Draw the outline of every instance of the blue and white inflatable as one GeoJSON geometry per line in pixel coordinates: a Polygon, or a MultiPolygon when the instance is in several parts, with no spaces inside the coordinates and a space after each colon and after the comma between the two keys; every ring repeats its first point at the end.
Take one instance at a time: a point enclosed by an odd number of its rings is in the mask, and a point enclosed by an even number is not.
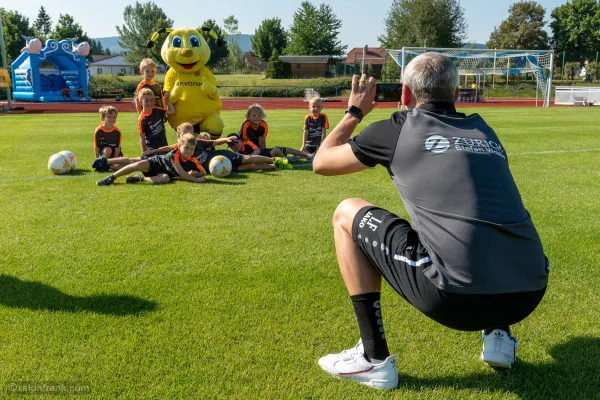
{"type": "Polygon", "coordinates": [[[89,53],[89,45],[86,41],[76,46],[72,40],[63,40],[58,42],[50,38],[43,49],[39,50],[39,38],[27,38],[27,46],[23,49],[21,54],[12,64],[12,80],[13,98],[16,100],[38,102],[64,102],[63,89],[67,88],[71,91],[69,101],[80,102],[89,102],[88,89],[90,78],[90,74],[87,68],[86,57],[89,53]],[[42,67],[46,64],[50,69],[42,67]]]}

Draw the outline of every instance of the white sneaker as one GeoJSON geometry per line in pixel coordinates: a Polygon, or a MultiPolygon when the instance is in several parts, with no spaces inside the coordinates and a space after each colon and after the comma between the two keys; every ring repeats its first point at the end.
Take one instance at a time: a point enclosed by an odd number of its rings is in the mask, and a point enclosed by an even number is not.
{"type": "Polygon", "coordinates": [[[357,345],[351,349],[345,350],[338,354],[330,354],[319,359],[318,363],[323,370],[339,378],[343,378],[355,381],[359,383],[379,389],[390,390],[394,389],[398,387],[398,373],[395,358],[394,356],[388,356],[381,364],[372,364],[364,358],[364,348],[360,340],[357,345]]]}
{"type": "Polygon", "coordinates": [[[487,335],[482,333],[483,341],[483,349],[481,355],[481,359],[490,366],[496,368],[511,368],[516,359],[516,354],[518,347],[518,340],[503,330],[500,329],[496,329],[487,335]]]}

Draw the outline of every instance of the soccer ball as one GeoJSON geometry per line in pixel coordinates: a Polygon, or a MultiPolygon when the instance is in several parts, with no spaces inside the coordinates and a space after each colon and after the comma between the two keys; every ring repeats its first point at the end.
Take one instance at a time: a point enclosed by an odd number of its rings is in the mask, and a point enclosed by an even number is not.
{"type": "Polygon", "coordinates": [[[70,151],[65,150],[60,152],[57,154],[65,156],[69,162],[70,165],[72,170],[76,169],[77,167],[77,157],[70,151]]]}
{"type": "Polygon", "coordinates": [[[229,175],[232,170],[232,164],[230,160],[224,156],[220,155],[213,158],[212,159],[209,164],[209,170],[212,175],[218,177],[225,177],[229,175]]]}
{"type": "Polygon", "coordinates": [[[60,175],[68,173],[71,169],[69,161],[64,155],[58,154],[53,154],[48,161],[48,168],[52,173],[56,175],[60,175]]]}

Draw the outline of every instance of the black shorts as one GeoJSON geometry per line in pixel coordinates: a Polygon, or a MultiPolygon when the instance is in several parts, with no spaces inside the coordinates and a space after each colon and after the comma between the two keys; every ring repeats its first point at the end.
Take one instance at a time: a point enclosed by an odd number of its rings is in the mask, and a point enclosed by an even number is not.
{"type": "MultiPolygon", "coordinates": [[[[103,145],[99,147],[99,154],[102,155],[105,148],[110,148],[111,150],[111,158],[114,158],[115,156],[116,149],[118,148],[117,146],[103,145]]],[[[124,157],[124,156],[121,150],[118,157],[124,157]]]]}
{"type": "Polygon", "coordinates": [[[166,174],[170,176],[170,177],[174,177],[173,173],[171,172],[171,168],[164,156],[154,155],[149,157],[145,161],[149,162],[149,167],[147,172],[142,172],[144,176],[148,177],[155,176],[162,174],[166,174]]]}
{"type": "Polygon", "coordinates": [[[272,148],[266,148],[261,150],[259,154],[260,156],[269,157],[273,157],[271,153],[271,151],[274,149],[272,148]]]}
{"type": "Polygon", "coordinates": [[[305,147],[305,151],[310,154],[312,154],[316,153],[319,147],[320,146],[306,145],[305,147]]]}
{"type": "Polygon", "coordinates": [[[242,164],[244,155],[227,150],[214,150],[207,153],[207,157],[202,163],[203,168],[207,171],[209,171],[209,165],[211,160],[216,156],[220,155],[224,156],[230,160],[232,164],[232,172],[236,172],[242,164]]]}
{"type": "Polygon", "coordinates": [[[509,326],[522,320],[532,313],[542,299],[546,288],[537,291],[516,293],[486,295],[482,294],[459,294],[440,290],[423,274],[423,270],[431,264],[431,260],[417,233],[408,222],[385,210],[374,206],[368,206],[361,209],[354,218],[352,229],[353,240],[383,277],[402,297],[428,317],[443,325],[453,329],[468,331],[481,330],[509,326]]]}

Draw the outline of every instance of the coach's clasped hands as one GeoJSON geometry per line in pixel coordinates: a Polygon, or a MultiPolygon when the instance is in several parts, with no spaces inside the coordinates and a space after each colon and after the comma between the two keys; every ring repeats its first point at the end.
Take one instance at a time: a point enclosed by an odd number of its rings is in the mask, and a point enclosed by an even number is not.
{"type": "Polygon", "coordinates": [[[372,111],[375,105],[376,86],[374,77],[370,77],[367,83],[367,75],[363,74],[359,81],[358,75],[353,75],[352,80],[352,90],[348,102],[348,106],[354,106],[360,108],[362,111],[363,117],[372,111]]]}

